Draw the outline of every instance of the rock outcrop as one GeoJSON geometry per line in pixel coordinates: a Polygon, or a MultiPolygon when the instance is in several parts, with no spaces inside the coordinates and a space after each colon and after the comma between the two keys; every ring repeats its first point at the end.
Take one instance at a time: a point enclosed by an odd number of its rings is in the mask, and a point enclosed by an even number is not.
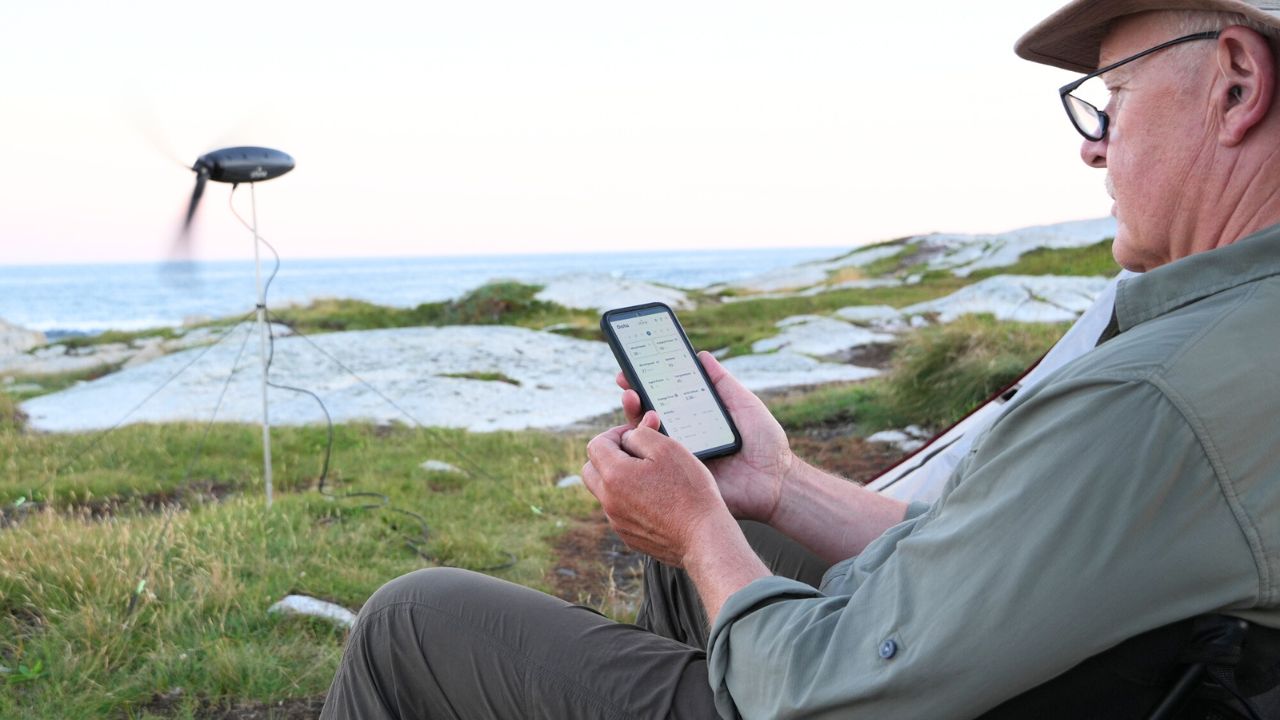
{"type": "Polygon", "coordinates": [[[43,333],[12,325],[0,319],[0,358],[24,353],[31,349],[46,343],[46,339],[43,333]]]}

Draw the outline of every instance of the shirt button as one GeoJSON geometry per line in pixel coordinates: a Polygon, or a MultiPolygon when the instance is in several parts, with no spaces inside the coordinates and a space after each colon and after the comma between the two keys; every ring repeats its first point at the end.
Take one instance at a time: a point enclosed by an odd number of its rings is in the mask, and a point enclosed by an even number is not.
{"type": "Polygon", "coordinates": [[[891,639],[887,639],[879,646],[879,656],[883,659],[888,660],[895,656],[898,649],[897,643],[891,639]]]}

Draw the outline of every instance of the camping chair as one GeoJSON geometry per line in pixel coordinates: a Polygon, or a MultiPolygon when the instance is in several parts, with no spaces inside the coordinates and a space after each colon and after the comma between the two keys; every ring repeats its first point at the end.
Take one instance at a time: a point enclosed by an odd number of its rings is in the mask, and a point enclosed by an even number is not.
{"type": "Polygon", "coordinates": [[[982,716],[981,720],[1084,718],[1148,718],[1152,720],[1273,720],[1280,717],[1280,631],[1216,613],[1182,621],[1142,634],[1083,662],[1054,679],[1008,701],[982,716]]]}

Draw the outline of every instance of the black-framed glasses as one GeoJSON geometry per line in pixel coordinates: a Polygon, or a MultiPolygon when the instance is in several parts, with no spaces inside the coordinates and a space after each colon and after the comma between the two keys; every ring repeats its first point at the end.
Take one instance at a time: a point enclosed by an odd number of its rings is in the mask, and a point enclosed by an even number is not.
{"type": "Polygon", "coordinates": [[[1133,61],[1174,45],[1197,40],[1214,39],[1220,36],[1220,31],[1204,31],[1173,39],[1101,68],[1079,79],[1061,87],[1059,92],[1062,103],[1073,125],[1082,136],[1091,141],[1099,141],[1105,137],[1111,120],[1106,112],[1097,108],[1092,104],[1072,94],[1085,82],[1133,61]]]}

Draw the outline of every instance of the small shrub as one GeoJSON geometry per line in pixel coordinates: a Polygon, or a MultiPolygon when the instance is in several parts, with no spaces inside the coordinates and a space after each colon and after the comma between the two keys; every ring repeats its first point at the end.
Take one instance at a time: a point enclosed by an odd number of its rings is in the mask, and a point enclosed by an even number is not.
{"type": "Polygon", "coordinates": [[[477,325],[501,324],[539,328],[559,323],[594,322],[594,313],[569,309],[555,303],[536,300],[534,296],[541,290],[539,286],[508,281],[487,284],[473,290],[457,300],[421,304],[413,308],[388,307],[360,300],[340,299],[319,299],[304,307],[287,308],[272,312],[273,320],[282,322],[302,332],[363,330],[417,326],[477,325]]]}
{"type": "Polygon", "coordinates": [[[541,290],[541,286],[529,285],[510,281],[487,284],[473,290],[457,300],[442,304],[440,311],[441,324],[515,324],[519,320],[537,316],[550,316],[561,308],[556,304],[535,299],[535,295],[541,290]]]}
{"type": "Polygon", "coordinates": [[[160,338],[168,340],[180,337],[180,332],[176,328],[162,327],[147,330],[133,331],[108,330],[97,334],[87,335],[72,335],[50,342],[49,345],[62,345],[70,349],[75,349],[107,344],[120,344],[131,345],[137,340],[145,338],[160,338]]]}

